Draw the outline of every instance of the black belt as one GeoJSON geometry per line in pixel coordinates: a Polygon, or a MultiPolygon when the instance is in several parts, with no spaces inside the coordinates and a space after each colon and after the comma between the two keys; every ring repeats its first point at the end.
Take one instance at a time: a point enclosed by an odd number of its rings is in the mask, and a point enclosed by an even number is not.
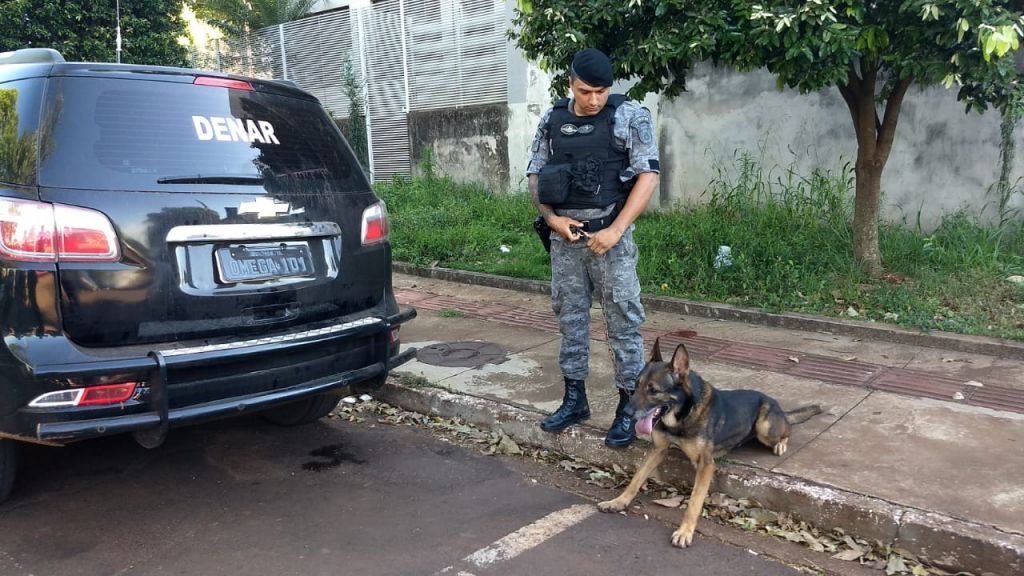
{"type": "Polygon", "coordinates": [[[581,228],[584,232],[591,233],[595,233],[608,227],[612,224],[621,211],[618,205],[613,211],[607,215],[599,218],[595,218],[587,220],[579,220],[582,224],[581,228]]]}

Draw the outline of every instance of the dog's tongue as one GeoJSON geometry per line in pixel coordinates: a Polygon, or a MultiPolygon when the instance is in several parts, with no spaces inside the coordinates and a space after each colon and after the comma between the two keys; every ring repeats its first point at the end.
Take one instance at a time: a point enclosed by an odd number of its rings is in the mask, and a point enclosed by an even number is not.
{"type": "Polygon", "coordinates": [[[656,410],[652,410],[647,413],[643,419],[636,422],[635,429],[638,435],[651,435],[653,428],[653,424],[656,410]]]}

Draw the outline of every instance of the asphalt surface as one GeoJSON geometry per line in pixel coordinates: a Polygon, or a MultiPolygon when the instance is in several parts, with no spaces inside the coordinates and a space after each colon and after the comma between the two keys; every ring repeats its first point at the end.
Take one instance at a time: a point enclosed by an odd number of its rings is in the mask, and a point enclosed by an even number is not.
{"type": "Polygon", "coordinates": [[[751,551],[698,535],[696,546],[681,551],[668,545],[673,525],[637,514],[596,514],[592,501],[544,481],[559,476],[550,464],[491,456],[438,439],[424,428],[379,424],[372,418],[359,424],[333,419],[289,430],[247,418],[174,431],[162,448],[148,452],[126,436],[93,441],[58,449],[30,447],[24,451],[23,466],[14,494],[0,509],[0,572],[3,576],[226,574],[269,575],[515,575],[623,574],[782,575],[797,572],[751,551]]]}

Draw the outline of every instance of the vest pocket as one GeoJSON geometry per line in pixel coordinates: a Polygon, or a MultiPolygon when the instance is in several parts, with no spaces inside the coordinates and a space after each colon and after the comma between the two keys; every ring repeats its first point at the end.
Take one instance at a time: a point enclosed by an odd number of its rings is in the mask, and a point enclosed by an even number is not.
{"type": "Polygon", "coordinates": [[[539,203],[550,205],[560,205],[565,203],[568,198],[571,182],[570,165],[562,164],[553,165],[549,164],[542,167],[538,174],[537,190],[539,203]]]}

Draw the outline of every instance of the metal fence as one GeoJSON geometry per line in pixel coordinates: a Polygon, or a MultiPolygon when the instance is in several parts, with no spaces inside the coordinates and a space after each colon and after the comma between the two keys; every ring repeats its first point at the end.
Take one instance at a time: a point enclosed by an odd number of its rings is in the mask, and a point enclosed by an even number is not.
{"type": "Polygon", "coordinates": [[[259,30],[245,38],[214,40],[205,51],[193,53],[193,66],[261,78],[290,79],[319,98],[326,108],[337,118],[349,117],[349,101],[343,89],[344,60],[351,58],[360,83],[364,86],[371,174],[376,181],[411,173],[408,122],[408,112],[508,102],[508,41],[505,35],[509,23],[506,0],[379,0],[366,7],[342,9],[259,30]]]}

